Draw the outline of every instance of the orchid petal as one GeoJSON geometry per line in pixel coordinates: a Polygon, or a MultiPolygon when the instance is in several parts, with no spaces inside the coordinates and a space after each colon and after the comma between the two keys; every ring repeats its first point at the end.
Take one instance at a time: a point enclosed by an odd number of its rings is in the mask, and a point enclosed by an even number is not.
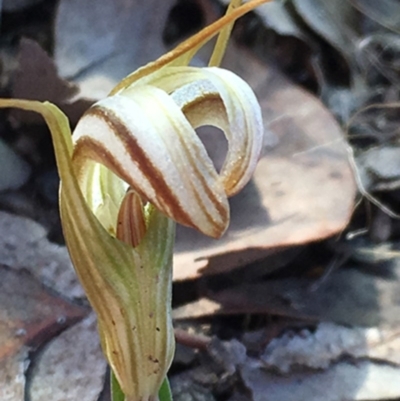
{"type": "MultiPolygon", "coordinates": [[[[257,100],[250,87],[233,73],[213,67],[203,69],[191,67],[168,67],[136,82],[124,90],[95,104],[78,123],[73,136],[75,144],[74,157],[78,176],[82,186],[87,188],[88,175],[94,174],[90,171],[92,162],[102,163],[130,186],[142,197],[147,200],[168,216],[178,222],[195,228],[212,237],[219,237],[224,233],[229,222],[229,209],[227,197],[237,193],[249,180],[259,156],[263,133],[261,113],[257,100]],[[217,173],[204,147],[194,129],[207,124],[216,126],[224,132],[228,141],[228,153],[220,174],[217,173]]],[[[87,192],[88,203],[94,196],[87,192]]]]}
{"type": "Polygon", "coordinates": [[[103,226],[111,235],[115,236],[116,232],[115,223],[117,219],[119,208],[127,188],[127,184],[104,166],[93,162],[88,164],[88,168],[85,180],[80,182],[80,187],[88,206],[93,212],[103,226]]]}
{"type": "Polygon", "coordinates": [[[121,178],[143,197],[168,216],[183,224],[198,228],[203,232],[211,236],[218,237],[224,232],[229,221],[229,207],[224,189],[218,179],[218,175],[202,143],[178,106],[165,92],[157,88],[148,86],[141,86],[135,89],[135,97],[121,94],[100,101],[80,120],[74,132],[75,149],[74,158],[79,179],[84,181],[87,175],[86,164],[90,158],[105,165],[121,178]]]}
{"type": "Polygon", "coordinates": [[[232,196],[241,190],[251,177],[260,154],[264,130],[260,106],[250,86],[238,76],[227,70],[214,67],[205,68],[185,67],[167,67],[160,71],[145,77],[125,90],[134,92],[140,84],[154,85],[170,93],[195,128],[204,125],[212,125],[222,129],[228,141],[228,151],[225,162],[220,174],[227,195],[232,196]],[[216,97],[222,101],[224,108],[219,107],[216,97]]]}
{"type": "MultiPolygon", "coordinates": [[[[253,173],[260,154],[264,130],[263,127],[261,111],[259,104],[251,88],[246,82],[230,71],[214,67],[202,69],[203,74],[216,89],[223,103],[229,124],[227,129],[223,130],[228,142],[228,151],[225,162],[221,170],[220,175],[227,195],[231,196],[239,192],[250,179],[253,173]]],[[[202,121],[202,125],[214,123],[212,120],[207,122],[207,114],[203,114],[203,107],[191,107],[192,119],[194,113],[198,113],[203,120],[199,119],[198,126],[202,121]]],[[[209,115],[215,117],[215,113],[209,115]]]]}

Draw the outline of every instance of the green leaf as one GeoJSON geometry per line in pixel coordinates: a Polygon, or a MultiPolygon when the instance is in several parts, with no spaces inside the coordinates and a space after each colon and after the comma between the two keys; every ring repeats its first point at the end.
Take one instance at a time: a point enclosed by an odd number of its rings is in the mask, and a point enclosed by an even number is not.
{"type": "Polygon", "coordinates": [[[112,369],[110,371],[111,391],[111,397],[112,401],[124,401],[125,399],[124,393],[123,393],[118,381],[112,369]]]}
{"type": "Polygon", "coordinates": [[[159,391],[159,401],[172,401],[172,395],[171,390],[168,379],[166,376],[159,391]]]}

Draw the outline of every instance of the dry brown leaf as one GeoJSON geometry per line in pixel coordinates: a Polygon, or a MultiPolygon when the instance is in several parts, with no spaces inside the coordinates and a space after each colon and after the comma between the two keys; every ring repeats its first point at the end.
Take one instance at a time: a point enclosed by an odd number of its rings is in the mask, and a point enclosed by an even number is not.
{"type": "MultiPolygon", "coordinates": [[[[68,116],[72,124],[76,123],[83,113],[93,102],[86,99],[82,99],[74,101],[71,99],[80,91],[76,86],[60,78],[53,60],[50,57],[40,46],[38,43],[30,39],[21,39],[18,58],[19,66],[13,78],[12,87],[12,97],[18,98],[52,102],[62,109],[68,116]]],[[[44,120],[36,114],[15,109],[10,110],[10,119],[15,124],[25,123],[24,124],[40,123],[44,120]]]]}
{"type": "MultiPolygon", "coordinates": [[[[272,131],[276,137],[277,143],[271,150],[267,145],[252,180],[242,193],[231,199],[231,226],[221,240],[211,240],[189,229],[179,227],[174,262],[174,280],[192,279],[204,274],[226,272],[235,267],[242,266],[266,256],[278,248],[319,240],[339,233],[346,227],[353,210],[356,187],[348,160],[347,145],[341,129],[335,119],[317,98],[293,84],[275,69],[260,64],[247,53],[235,49],[227,55],[226,65],[245,78],[254,88],[261,104],[266,130],[266,145],[273,143],[272,131]]],[[[211,150],[224,149],[224,140],[213,133],[203,138],[211,150]]]]}
{"type": "Polygon", "coordinates": [[[200,298],[200,299],[177,308],[173,312],[173,317],[175,320],[184,319],[193,319],[216,314],[223,313],[223,308],[219,302],[214,301],[207,298],[200,298]]]}
{"type": "Polygon", "coordinates": [[[346,59],[350,66],[354,65],[354,56],[356,53],[358,42],[358,34],[362,20],[358,15],[355,9],[351,6],[350,2],[341,0],[332,0],[328,2],[322,2],[318,0],[292,0],[292,4],[296,11],[312,29],[339,51],[346,59]]]}
{"type": "Polygon", "coordinates": [[[55,335],[65,328],[84,317],[88,313],[86,309],[69,303],[46,292],[42,285],[38,282],[26,271],[16,271],[1,264],[0,269],[0,358],[0,399],[12,401],[23,400],[25,384],[25,370],[28,364],[28,357],[27,352],[30,347],[34,348],[42,345],[48,341],[55,335]]]}
{"type": "Polygon", "coordinates": [[[349,0],[349,2],[372,19],[376,21],[386,27],[398,33],[400,32],[400,23],[398,18],[400,11],[400,3],[396,0],[381,0],[377,2],[373,0],[349,0]]]}
{"type": "Polygon", "coordinates": [[[175,4],[176,0],[149,0],[143,1],[133,0],[61,0],[58,9],[55,25],[55,61],[61,76],[70,79],[79,84],[82,94],[90,98],[97,99],[105,97],[115,84],[121,79],[140,66],[160,56],[166,49],[162,41],[162,35],[170,8],[175,4]]]}
{"type": "Polygon", "coordinates": [[[265,314],[291,317],[308,321],[329,321],[341,324],[364,326],[371,327],[381,325],[395,326],[400,324],[400,305],[397,294],[400,282],[398,268],[389,278],[385,276],[379,277],[354,269],[341,269],[334,272],[322,283],[316,283],[313,279],[303,278],[292,278],[245,284],[212,294],[208,298],[204,298],[176,309],[173,316],[177,319],[196,318],[219,314],[265,314]]]}
{"type": "Polygon", "coordinates": [[[13,355],[24,345],[35,346],[48,340],[53,335],[70,324],[82,318],[87,313],[86,309],[68,303],[60,298],[48,294],[41,285],[27,271],[17,271],[0,264],[0,303],[1,307],[0,316],[0,360],[13,355]]]}

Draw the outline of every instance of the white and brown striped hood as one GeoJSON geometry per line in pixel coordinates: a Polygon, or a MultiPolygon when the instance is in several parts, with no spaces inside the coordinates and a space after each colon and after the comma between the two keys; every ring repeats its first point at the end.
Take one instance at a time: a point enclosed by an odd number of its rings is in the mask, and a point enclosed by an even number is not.
{"type": "MultiPolygon", "coordinates": [[[[254,94],[246,82],[229,71],[214,67],[204,68],[168,66],[135,82],[118,93],[98,102],[86,112],[73,133],[74,148],[73,159],[79,181],[84,194],[93,211],[104,210],[104,204],[110,195],[104,192],[104,174],[97,174],[97,180],[92,180],[96,163],[103,165],[135,191],[145,200],[152,204],[166,215],[181,224],[195,228],[207,235],[218,238],[223,234],[229,223],[229,208],[227,197],[237,193],[249,180],[257,162],[261,147],[263,131],[260,107],[254,94]],[[219,174],[215,168],[195,130],[202,125],[212,125],[222,129],[228,141],[228,150],[225,162],[219,174]]],[[[109,214],[114,217],[117,209],[115,204],[109,214]]],[[[106,224],[112,233],[112,221],[106,224]]],[[[117,197],[113,203],[119,203],[117,197]]]]}

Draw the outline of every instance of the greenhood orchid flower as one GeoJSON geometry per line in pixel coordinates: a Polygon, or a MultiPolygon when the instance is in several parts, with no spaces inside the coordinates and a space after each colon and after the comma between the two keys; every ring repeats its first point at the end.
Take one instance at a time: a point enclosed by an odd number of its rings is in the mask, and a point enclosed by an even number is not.
{"type": "Polygon", "coordinates": [[[216,239],[224,233],[229,223],[228,197],[238,192],[249,181],[260,154],[263,132],[261,113],[256,97],[247,83],[231,72],[215,67],[198,68],[187,66],[195,52],[207,41],[221,31],[211,62],[218,65],[235,19],[267,0],[255,0],[239,7],[236,1],[232,1],[227,15],[159,59],[138,70],[120,82],[107,98],[98,102],[87,111],[78,123],[72,135],[66,116],[52,104],[19,100],[0,100],[0,107],[16,107],[41,113],[51,131],[61,180],[60,195],[60,210],[65,238],[74,266],[90,302],[98,316],[98,325],[103,350],[126,401],[157,400],[159,390],[171,363],[174,351],[174,338],[171,317],[172,258],[175,222],[192,227],[216,239]],[[202,125],[212,125],[222,129],[228,141],[228,152],[221,172],[217,172],[195,130],[202,125]]]}
{"type": "MultiPolygon", "coordinates": [[[[236,193],[247,183],[253,171],[260,152],[263,129],[260,108],[253,92],[244,81],[231,72],[217,68],[167,67],[132,84],[127,88],[97,103],[85,113],[73,133],[74,147],[73,161],[87,201],[94,212],[106,204],[102,195],[98,196],[99,181],[93,182],[95,163],[101,163],[119,177],[144,199],[149,202],[165,215],[182,224],[193,227],[209,236],[218,237],[224,233],[229,222],[229,209],[227,197],[236,193]],[[203,125],[212,125],[222,129],[228,141],[228,155],[219,175],[194,129],[203,125]]],[[[116,216],[111,216],[110,222],[116,222],[116,216]]]]}

